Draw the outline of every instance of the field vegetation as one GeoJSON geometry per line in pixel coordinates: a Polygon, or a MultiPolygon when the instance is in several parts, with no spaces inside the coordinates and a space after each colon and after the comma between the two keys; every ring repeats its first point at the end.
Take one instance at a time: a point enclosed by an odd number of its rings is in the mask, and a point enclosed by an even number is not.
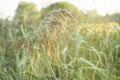
{"type": "Polygon", "coordinates": [[[0,80],[120,80],[120,29],[119,20],[115,21],[111,21],[114,19],[111,16],[102,18],[99,15],[99,19],[97,22],[98,17],[89,16],[85,17],[88,14],[85,14],[81,13],[82,14],[76,16],[75,11],[79,14],[79,10],[71,5],[70,3],[66,8],[64,4],[69,4],[65,2],[54,4],[56,3],[54,3],[51,8],[51,5],[46,8],[42,9],[42,11],[38,13],[35,7],[34,9],[35,5],[33,3],[21,2],[18,6],[16,13],[13,19],[13,20],[4,19],[0,19],[0,80]],[[58,8],[54,7],[58,5],[58,8]],[[72,7],[74,11],[72,12],[72,7]],[[102,19],[104,20],[102,23],[102,19]],[[62,8],[60,7],[63,6],[62,8]],[[40,15],[38,14],[41,13],[40,15]],[[82,21],[83,18],[83,23],[82,21]]]}

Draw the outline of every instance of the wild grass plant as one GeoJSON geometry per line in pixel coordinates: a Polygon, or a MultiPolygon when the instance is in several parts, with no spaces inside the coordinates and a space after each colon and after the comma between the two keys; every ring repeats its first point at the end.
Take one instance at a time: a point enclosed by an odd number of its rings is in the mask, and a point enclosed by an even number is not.
{"type": "MultiPolygon", "coordinates": [[[[70,14],[67,10],[63,9],[59,9],[59,10],[52,11],[46,15],[44,19],[40,22],[40,26],[34,30],[32,31],[25,31],[28,29],[21,25],[19,30],[18,32],[12,31],[15,29],[9,28],[5,29],[1,27],[0,36],[1,36],[0,41],[0,80],[119,80],[120,78],[120,36],[120,31],[116,29],[116,26],[113,31],[109,31],[105,30],[105,29],[99,32],[97,28],[93,24],[83,23],[80,25],[84,28],[80,29],[79,28],[75,26],[78,25],[76,19],[75,21],[75,17],[70,14]]],[[[109,25],[104,25],[107,26],[109,25]]]]}

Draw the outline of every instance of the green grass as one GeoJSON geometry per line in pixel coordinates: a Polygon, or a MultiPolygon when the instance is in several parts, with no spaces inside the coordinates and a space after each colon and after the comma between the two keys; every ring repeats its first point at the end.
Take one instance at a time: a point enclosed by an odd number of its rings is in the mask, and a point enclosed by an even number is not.
{"type": "Polygon", "coordinates": [[[54,11],[48,14],[48,16],[41,21],[40,26],[34,30],[32,31],[22,26],[19,27],[19,29],[11,28],[5,28],[7,29],[1,28],[0,31],[0,64],[0,80],[120,80],[120,31],[116,29],[111,32],[110,32],[106,30],[102,32],[97,31],[95,27],[88,23],[82,23],[83,29],[79,31],[79,27],[75,27],[74,31],[72,28],[78,24],[74,23],[76,24],[72,24],[68,21],[75,21],[70,14],[66,11],[63,14],[61,10],[57,10],[59,11],[54,11]],[[67,14],[68,16],[65,15],[67,14]],[[63,17],[65,18],[60,18],[63,17]]]}

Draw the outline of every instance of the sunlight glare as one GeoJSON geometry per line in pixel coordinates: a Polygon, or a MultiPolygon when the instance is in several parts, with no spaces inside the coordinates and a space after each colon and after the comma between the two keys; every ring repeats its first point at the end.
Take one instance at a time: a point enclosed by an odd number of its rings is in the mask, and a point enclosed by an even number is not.
{"type": "Polygon", "coordinates": [[[97,10],[99,14],[104,15],[108,13],[110,14],[116,12],[120,12],[120,0],[12,0],[14,1],[8,0],[0,0],[0,18],[1,16],[4,17],[13,16],[15,13],[15,11],[17,7],[19,2],[21,1],[34,2],[37,6],[37,7],[39,11],[42,7],[46,7],[45,6],[55,2],[62,1],[66,1],[71,3],[78,7],[80,10],[90,10],[95,9],[97,10]]]}

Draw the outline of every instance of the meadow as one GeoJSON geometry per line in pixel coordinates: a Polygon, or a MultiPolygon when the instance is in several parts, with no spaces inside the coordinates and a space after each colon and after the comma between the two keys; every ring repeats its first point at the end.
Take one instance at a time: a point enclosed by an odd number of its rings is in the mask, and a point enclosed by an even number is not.
{"type": "Polygon", "coordinates": [[[120,80],[120,33],[119,24],[115,23],[87,23],[89,22],[81,23],[77,22],[75,18],[68,12],[65,10],[56,10],[58,11],[53,11],[48,14],[40,23],[39,27],[31,28],[33,29],[26,27],[22,26],[22,25],[17,28],[13,27],[6,27],[2,26],[0,30],[0,80],[120,80]]]}

